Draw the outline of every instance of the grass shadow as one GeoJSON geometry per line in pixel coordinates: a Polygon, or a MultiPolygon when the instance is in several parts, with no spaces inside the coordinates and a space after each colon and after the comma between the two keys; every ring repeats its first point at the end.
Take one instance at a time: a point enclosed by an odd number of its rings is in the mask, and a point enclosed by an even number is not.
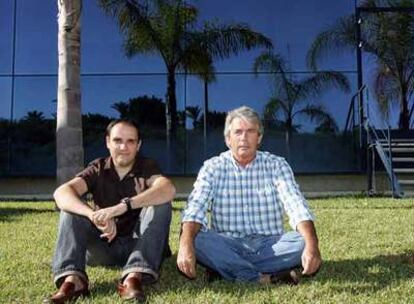
{"type": "Polygon", "coordinates": [[[379,255],[372,258],[362,259],[354,259],[335,261],[324,261],[323,266],[319,274],[313,279],[321,283],[328,283],[333,285],[333,289],[339,292],[349,292],[357,294],[364,293],[371,293],[385,288],[402,281],[412,281],[414,278],[414,250],[409,250],[400,254],[390,255],[379,255]]]}
{"type": "MultiPolygon", "coordinates": [[[[399,281],[410,281],[414,279],[414,250],[410,250],[403,253],[394,255],[380,255],[372,258],[335,261],[324,261],[323,266],[317,276],[310,278],[303,278],[300,285],[319,283],[331,285],[331,288],[339,293],[346,292],[354,294],[371,294],[376,291],[389,287],[399,281]]],[[[255,291],[266,289],[267,287],[259,284],[239,283],[228,282],[221,280],[210,283],[206,282],[204,276],[204,269],[198,265],[198,278],[195,280],[189,280],[180,275],[176,269],[175,263],[176,259],[176,255],[173,256],[167,260],[163,267],[163,274],[160,281],[156,284],[146,287],[149,293],[159,294],[183,290],[196,294],[202,290],[208,290],[217,293],[235,293],[241,297],[255,291]]]]}
{"type": "Polygon", "coordinates": [[[54,213],[56,211],[55,210],[48,208],[41,208],[43,209],[35,208],[30,208],[14,207],[16,208],[10,207],[0,207],[0,222],[10,222],[16,220],[20,217],[25,215],[50,213],[54,213]]]}

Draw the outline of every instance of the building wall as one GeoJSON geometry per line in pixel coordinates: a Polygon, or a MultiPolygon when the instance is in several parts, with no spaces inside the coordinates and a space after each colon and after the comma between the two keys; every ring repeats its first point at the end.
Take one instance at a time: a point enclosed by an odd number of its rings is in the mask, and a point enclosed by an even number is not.
{"type": "MultiPolygon", "coordinates": [[[[306,174],[300,174],[295,176],[299,185],[306,197],[318,197],[342,195],[357,195],[366,193],[367,185],[365,174],[320,174],[316,175],[306,174]]],[[[54,178],[44,177],[34,178],[17,177],[13,178],[0,178],[0,200],[6,200],[10,199],[15,200],[51,200],[53,192],[56,186],[54,178]]],[[[192,189],[193,184],[195,180],[195,176],[188,176],[184,177],[174,176],[172,179],[177,189],[177,199],[183,199],[187,198],[192,189]]],[[[376,174],[376,188],[378,193],[389,193],[389,183],[387,177],[381,173],[376,174]]]]}

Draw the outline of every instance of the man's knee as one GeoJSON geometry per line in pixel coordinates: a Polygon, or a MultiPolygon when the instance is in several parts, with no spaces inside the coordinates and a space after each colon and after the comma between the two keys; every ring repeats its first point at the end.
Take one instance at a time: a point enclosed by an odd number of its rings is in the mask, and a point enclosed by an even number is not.
{"type": "Polygon", "coordinates": [[[204,251],[214,250],[220,247],[227,246],[229,245],[227,237],[213,231],[199,231],[196,236],[194,242],[195,250],[197,251],[201,251],[206,252],[204,251]]]}
{"type": "Polygon", "coordinates": [[[171,203],[169,202],[159,205],[146,207],[141,210],[140,217],[140,230],[142,235],[149,227],[153,227],[157,229],[157,230],[165,226],[168,231],[171,220],[172,214],[172,210],[171,203]]]}

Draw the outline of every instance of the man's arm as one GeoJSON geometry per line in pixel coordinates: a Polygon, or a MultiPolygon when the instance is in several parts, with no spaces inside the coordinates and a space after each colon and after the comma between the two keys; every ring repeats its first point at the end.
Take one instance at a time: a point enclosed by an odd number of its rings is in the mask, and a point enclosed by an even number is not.
{"type": "MultiPolygon", "coordinates": [[[[131,197],[131,208],[136,209],[149,206],[159,205],[170,201],[174,198],[176,191],[175,187],[171,181],[167,178],[163,176],[157,176],[151,182],[151,177],[150,180],[149,188],[146,190],[137,194],[136,196],[131,197]]],[[[119,203],[111,207],[101,209],[95,212],[92,216],[93,219],[99,221],[105,221],[111,218],[124,214],[127,210],[127,205],[123,203],[119,203]]]]}
{"type": "Polygon", "coordinates": [[[90,221],[94,223],[95,225],[102,233],[101,237],[106,237],[110,243],[114,239],[117,233],[115,222],[112,219],[103,221],[94,220],[93,217],[94,212],[90,206],[82,201],[81,198],[88,190],[87,185],[83,178],[79,177],[76,177],[68,182],[63,184],[56,189],[54,193],[54,198],[58,207],[62,210],[68,212],[76,214],[87,217],[90,221]]]}
{"type": "Polygon", "coordinates": [[[180,238],[179,243],[179,250],[177,256],[177,265],[180,271],[189,278],[193,280],[196,276],[196,261],[194,245],[194,240],[201,227],[201,224],[194,222],[184,222],[182,225],[182,229],[180,238]]]}
{"type": "Polygon", "coordinates": [[[61,210],[72,213],[84,216],[90,219],[92,218],[93,211],[91,207],[82,201],[81,198],[87,191],[87,183],[80,177],[76,177],[71,180],[63,184],[56,189],[53,195],[57,205],[61,210]]]}
{"type": "Polygon", "coordinates": [[[305,241],[305,246],[304,250],[302,254],[302,265],[304,269],[302,273],[305,275],[311,275],[315,273],[319,270],[321,263],[321,256],[318,245],[318,240],[315,227],[313,221],[302,221],[297,225],[297,229],[303,237],[305,241]]]}

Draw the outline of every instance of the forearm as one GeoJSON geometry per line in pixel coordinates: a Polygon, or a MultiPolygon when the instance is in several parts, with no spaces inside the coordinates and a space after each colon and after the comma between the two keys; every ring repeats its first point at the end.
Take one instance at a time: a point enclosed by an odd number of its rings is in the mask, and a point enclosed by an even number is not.
{"type": "MultiPolygon", "coordinates": [[[[149,206],[158,205],[171,201],[174,197],[175,193],[175,188],[171,181],[164,177],[159,177],[148,189],[130,198],[130,204],[132,209],[136,209],[145,207],[149,206]]],[[[120,201],[119,203],[111,207],[99,210],[95,213],[95,217],[97,216],[96,214],[102,214],[103,218],[112,218],[126,213],[128,209],[126,204],[120,201]]]]}
{"type": "Polygon", "coordinates": [[[201,224],[196,222],[183,222],[182,225],[181,229],[180,242],[180,247],[184,245],[193,245],[194,240],[197,234],[201,228],[201,224]]]}
{"type": "Polygon", "coordinates": [[[56,189],[54,193],[54,198],[58,207],[62,210],[68,212],[84,216],[90,219],[92,215],[93,211],[91,207],[87,204],[83,202],[75,191],[68,185],[64,184],[56,189]]]}
{"type": "Polygon", "coordinates": [[[297,226],[297,229],[299,232],[303,237],[305,241],[306,246],[318,247],[318,239],[315,227],[313,221],[304,221],[300,222],[297,226]]]}
{"type": "Polygon", "coordinates": [[[158,205],[171,201],[175,197],[176,190],[172,182],[168,178],[164,177],[158,177],[151,186],[151,187],[135,196],[131,197],[131,205],[132,209],[135,209],[149,206],[158,205]]]}

